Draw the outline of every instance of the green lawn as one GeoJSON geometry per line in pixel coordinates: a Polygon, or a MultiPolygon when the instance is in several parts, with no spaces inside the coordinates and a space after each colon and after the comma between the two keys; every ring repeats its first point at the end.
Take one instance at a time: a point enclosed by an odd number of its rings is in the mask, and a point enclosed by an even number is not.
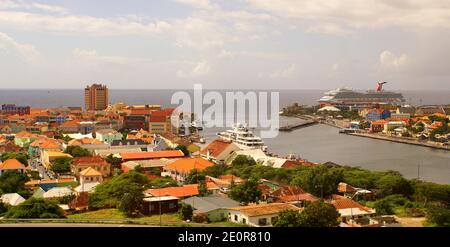
{"type": "MultiPolygon", "coordinates": [[[[136,218],[128,218],[121,212],[117,209],[102,209],[100,210],[93,211],[82,213],[73,214],[66,217],[69,219],[87,220],[91,219],[93,220],[100,219],[108,219],[119,220],[123,219],[124,221],[128,220],[139,221],[147,221],[160,222],[160,215],[147,216],[136,218]]],[[[188,223],[182,221],[178,216],[178,214],[161,214],[161,220],[163,224],[168,223],[172,223],[181,224],[187,226],[195,226],[195,225],[188,223]]],[[[212,222],[211,226],[236,227],[242,227],[246,225],[237,224],[230,222],[212,222]]]]}
{"type": "Polygon", "coordinates": [[[118,210],[116,209],[102,209],[100,210],[81,213],[69,215],[68,214],[67,218],[72,219],[126,219],[126,216],[118,210]]]}

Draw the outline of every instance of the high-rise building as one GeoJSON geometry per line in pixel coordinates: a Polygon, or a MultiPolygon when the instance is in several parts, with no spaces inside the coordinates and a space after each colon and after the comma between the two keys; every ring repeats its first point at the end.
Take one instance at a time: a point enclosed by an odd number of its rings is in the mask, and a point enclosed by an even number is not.
{"type": "Polygon", "coordinates": [[[108,89],[106,85],[96,84],[92,84],[91,86],[87,86],[85,89],[85,108],[87,111],[104,110],[107,108],[108,104],[108,100],[109,96],[108,89]]]}

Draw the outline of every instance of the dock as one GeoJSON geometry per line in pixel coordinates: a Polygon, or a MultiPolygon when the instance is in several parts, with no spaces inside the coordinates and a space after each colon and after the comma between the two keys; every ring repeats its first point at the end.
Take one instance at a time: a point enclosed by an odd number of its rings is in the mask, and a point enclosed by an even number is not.
{"type": "Polygon", "coordinates": [[[305,127],[313,125],[320,123],[319,122],[315,120],[310,120],[312,119],[308,120],[307,120],[301,123],[296,124],[292,125],[283,126],[279,128],[279,131],[291,131],[296,129],[305,127]]]}

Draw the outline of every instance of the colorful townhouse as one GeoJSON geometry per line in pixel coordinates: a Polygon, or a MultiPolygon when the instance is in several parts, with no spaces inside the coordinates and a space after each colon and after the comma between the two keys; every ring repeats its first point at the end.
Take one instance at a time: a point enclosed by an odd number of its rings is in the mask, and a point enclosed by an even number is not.
{"type": "Polygon", "coordinates": [[[391,116],[391,112],[389,110],[385,109],[370,109],[365,116],[366,121],[376,121],[380,120],[385,119],[391,116]]]}
{"type": "Polygon", "coordinates": [[[109,144],[116,140],[122,140],[123,136],[121,133],[113,129],[102,129],[96,131],[96,139],[109,144]]]}

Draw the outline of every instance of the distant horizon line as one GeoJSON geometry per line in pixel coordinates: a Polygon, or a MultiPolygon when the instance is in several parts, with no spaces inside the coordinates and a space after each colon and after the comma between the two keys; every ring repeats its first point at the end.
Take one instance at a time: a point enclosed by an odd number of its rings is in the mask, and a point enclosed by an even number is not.
{"type": "MultiPolygon", "coordinates": [[[[262,89],[247,88],[203,88],[203,90],[243,90],[247,91],[252,90],[258,91],[269,90],[281,90],[279,91],[288,90],[298,90],[319,91],[323,91],[330,90],[338,88],[343,88],[341,87],[334,87],[336,88],[320,89],[322,88],[313,89],[291,88],[260,88],[262,89]]],[[[84,88],[0,88],[0,90],[16,90],[23,91],[27,90],[46,91],[52,90],[56,91],[67,90],[84,90],[84,88]]],[[[169,90],[193,90],[193,88],[175,88],[171,89],[149,88],[112,88],[108,87],[109,90],[169,90]]],[[[450,92],[450,89],[433,89],[426,88],[422,89],[389,89],[384,91],[430,91],[428,92],[437,91],[446,91],[450,92]]],[[[365,90],[369,90],[371,89],[354,88],[350,89],[358,91],[365,90]]]]}

